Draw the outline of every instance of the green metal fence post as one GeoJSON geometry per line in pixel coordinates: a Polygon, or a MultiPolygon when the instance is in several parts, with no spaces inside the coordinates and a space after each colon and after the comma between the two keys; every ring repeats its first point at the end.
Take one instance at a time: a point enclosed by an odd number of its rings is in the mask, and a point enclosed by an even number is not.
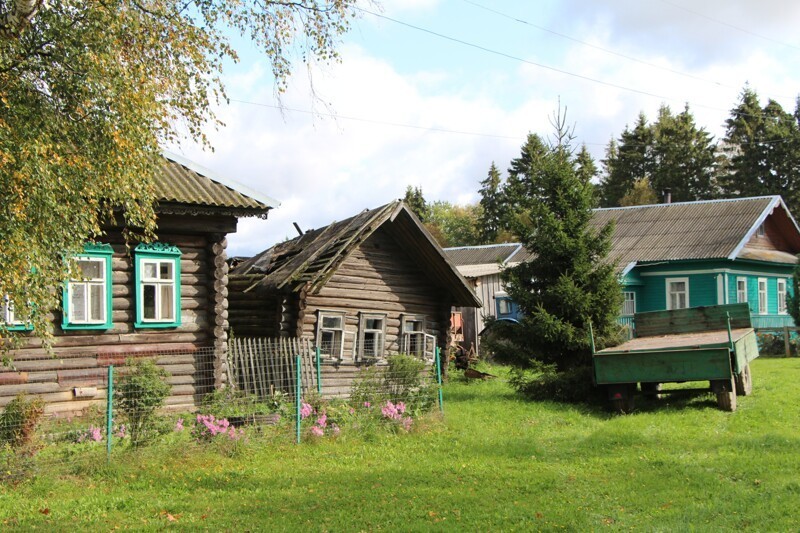
{"type": "Polygon", "coordinates": [[[301,368],[301,355],[298,353],[296,357],[296,440],[298,444],[301,442],[301,405],[302,401],[301,368]]]}
{"type": "Polygon", "coordinates": [[[437,378],[438,386],[438,400],[440,412],[443,414],[443,400],[442,381],[441,362],[441,358],[440,347],[437,346],[435,352],[435,361],[437,378]]]}
{"type": "Polygon", "coordinates": [[[107,460],[110,462],[112,446],[113,412],[113,365],[109,365],[107,377],[108,382],[107,391],[107,460]]]}
{"type": "Polygon", "coordinates": [[[316,359],[317,383],[317,391],[321,396],[322,392],[321,366],[321,352],[319,347],[315,347],[316,359]]]}

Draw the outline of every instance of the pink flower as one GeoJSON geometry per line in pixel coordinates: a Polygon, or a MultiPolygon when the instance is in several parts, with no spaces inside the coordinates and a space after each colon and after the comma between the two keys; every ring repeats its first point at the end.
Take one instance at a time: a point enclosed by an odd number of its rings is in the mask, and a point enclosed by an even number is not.
{"type": "Polygon", "coordinates": [[[121,439],[126,437],[126,426],[124,425],[120,425],[115,435],[117,437],[121,439]]]}
{"type": "Polygon", "coordinates": [[[366,408],[370,408],[371,405],[370,402],[364,402],[363,406],[366,408]]]}
{"type": "Polygon", "coordinates": [[[355,409],[354,408],[350,408],[349,410],[349,414],[352,415],[356,414],[355,413],[355,409]]]}
{"type": "Polygon", "coordinates": [[[322,428],[325,428],[327,425],[327,414],[322,414],[324,415],[320,416],[316,422],[316,424],[322,428]]]}
{"type": "Polygon", "coordinates": [[[398,413],[403,414],[405,413],[406,409],[404,402],[398,402],[395,406],[397,410],[398,413]]]}
{"type": "Polygon", "coordinates": [[[337,425],[333,424],[331,428],[331,430],[334,435],[338,435],[340,433],[340,429],[337,425]]]}
{"type": "Polygon", "coordinates": [[[401,424],[405,431],[409,431],[411,427],[413,421],[411,417],[406,416],[401,419],[401,424]]]}
{"type": "Polygon", "coordinates": [[[180,432],[184,430],[183,419],[181,418],[179,418],[176,423],[174,428],[176,432],[180,432]]]}
{"type": "Polygon", "coordinates": [[[394,405],[391,401],[387,401],[385,405],[381,410],[382,414],[385,418],[399,420],[401,417],[400,411],[399,411],[397,406],[394,405]]]}
{"type": "Polygon", "coordinates": [[[313,408],[310,404],[303,402],[301,406],[301,410],[300,411],[301,415],[301,419],[305,419],[312,415],[314,413],[314,409],[313,408]]]}
{"type": "Polygon", "coordinates": [[[324,431],[322,427],[317,426],[313,426],[311,429],[311,433],[316,436],[318,437],[322,437],[324,435],[324,431]]]}

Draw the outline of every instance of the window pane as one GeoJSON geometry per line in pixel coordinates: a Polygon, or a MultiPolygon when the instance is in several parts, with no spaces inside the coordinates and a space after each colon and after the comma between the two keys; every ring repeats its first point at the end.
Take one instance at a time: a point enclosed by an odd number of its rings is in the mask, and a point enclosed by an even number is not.
{"type": "Polygon", "coordinates": [[[149,319],[151,320],[156,318],[156,286],[147,284],[143,286],[143,313],[142,315],[143,319],[149,319]]]}
{"type": "Polygon", "coordinates": [[[173,262],[163,262],[159,264],[160,275],[160,279],[165,280],[173,280],[173,262]]]}
{"type": "Polygon", "coordinates": [[[371,357],[375,358],[380,357],[380,340],[381,334],[376,332],[370,332],[364,334],[364,347],[363,352],[366,357],[371,357]]]}
{"type": "Polygon", "coordinates": [[[86,315],[86,298],[87,300],[86,286],[82,283],[73,283],[69,286],[71,287],[70,314],[70,320],[76,322],[85,322],[87,318],[86,315]]]}
{"type": "Polygon", "coordinates": [[[157,263],[149,262],[143,262],[144,270],[143,277],[146,279],[157,279],[157,263]]]}
{"type": "Polygon", "coordinates": [[[323,315],[322,322],[322,327],[328,329],[341,329],[342,325],[342,316],[337,316],[323,315]]]}
{"type": "Polygon", "coordinates": [[[89,260],[79,260],[78,265],[81,272],[81,278],[89,280],[100,280],[104,278],[103,273],[103,267],[104,263],[103,261],[89,260]]]}
{"type": "Polygon", "coordinates": [[[409,332],[415,332],[422,331],[422,322],[418,320],[407,320],[404,325],[404,331],[409,332]]]}
{"type": "Polygon", "coordinates": [[[90,286],[90,321],[105,321],[105,293],[103,285],[95,284],[90,286]]]}
{"type": "Polygon", "coordinates": [[[365,329],[370,330],[383,330],[383,320],[379,318],[367,318],[365,321],[365,329]]]}
{"type": "Polygon", "coordinates": [[[160,300],[161,315],[160,318],[164,320],[174,320],[174,287],[170,284],[165,284],[160,287],[161,302],[160,300]]]}

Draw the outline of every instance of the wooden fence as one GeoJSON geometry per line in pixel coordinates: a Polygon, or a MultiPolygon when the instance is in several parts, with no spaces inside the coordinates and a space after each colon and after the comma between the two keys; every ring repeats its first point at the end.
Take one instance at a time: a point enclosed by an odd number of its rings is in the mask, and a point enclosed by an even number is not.
{"type": "Polygon", "coordinates": [[[236,389],[263,399],[270,398],[276,391],[295,396],[296,380],[297,356],[301,356],[301,385],[303,391],[317,390],[316,352],[312,342],[309,338],[235,338],[230,341],[227,357],[229,384],[236,389]]]}

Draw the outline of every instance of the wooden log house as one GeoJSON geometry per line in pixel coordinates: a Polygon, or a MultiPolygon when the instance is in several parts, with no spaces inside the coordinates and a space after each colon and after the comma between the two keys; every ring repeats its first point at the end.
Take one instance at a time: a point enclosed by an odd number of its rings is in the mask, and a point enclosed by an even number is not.
{"type": "MultiPolygon", "coordinates": [[[[123,365],[128,357],[152,357],[169,372],[172,392],[166,403],[176,409],[192,408],[202,395],[223,383],[228,323],[228,293],[227,234],[236,231],[238,217],[265,217],[277,202],[176,155],[165,153],[163,168],[154,182],[159,199],[156,209],[158,242],[126,245],[121,227],[105,227],[105,235],[95,243],[87,244],[77,263],[85,277],[65,283],[63,310],[52,317],[55,336],[54,355],[46,354],[34,331],[26,332],[22,347],[11,354],[12,366],[0,368],[0,408],[20,392],[42,396],[50,413],[77,414],[92,404],[105,400],[108,365],[123,365]]],[[[0,318],[17,330],[25,331],[25,324],[14,322],[13,309],[7,302],[0,306],[0,318]]]]}
{"type": "Polygon", "coordinates": [[[432,361],[435,347],[447,347],[452,305],[475,307],[481,305],[474,293],[418,219],[402,201],[396,201],[322,228],[305,232],[302,236],[275,246],[235,266],[230,273],[229,318],[234,335],[241,337],[304,337],[312,339],[320,349],[323,363],[322,382],[324,395],[346,395],[352,380],[364,366],[383,363],[388,354],[407,353],[432,361]]]}

